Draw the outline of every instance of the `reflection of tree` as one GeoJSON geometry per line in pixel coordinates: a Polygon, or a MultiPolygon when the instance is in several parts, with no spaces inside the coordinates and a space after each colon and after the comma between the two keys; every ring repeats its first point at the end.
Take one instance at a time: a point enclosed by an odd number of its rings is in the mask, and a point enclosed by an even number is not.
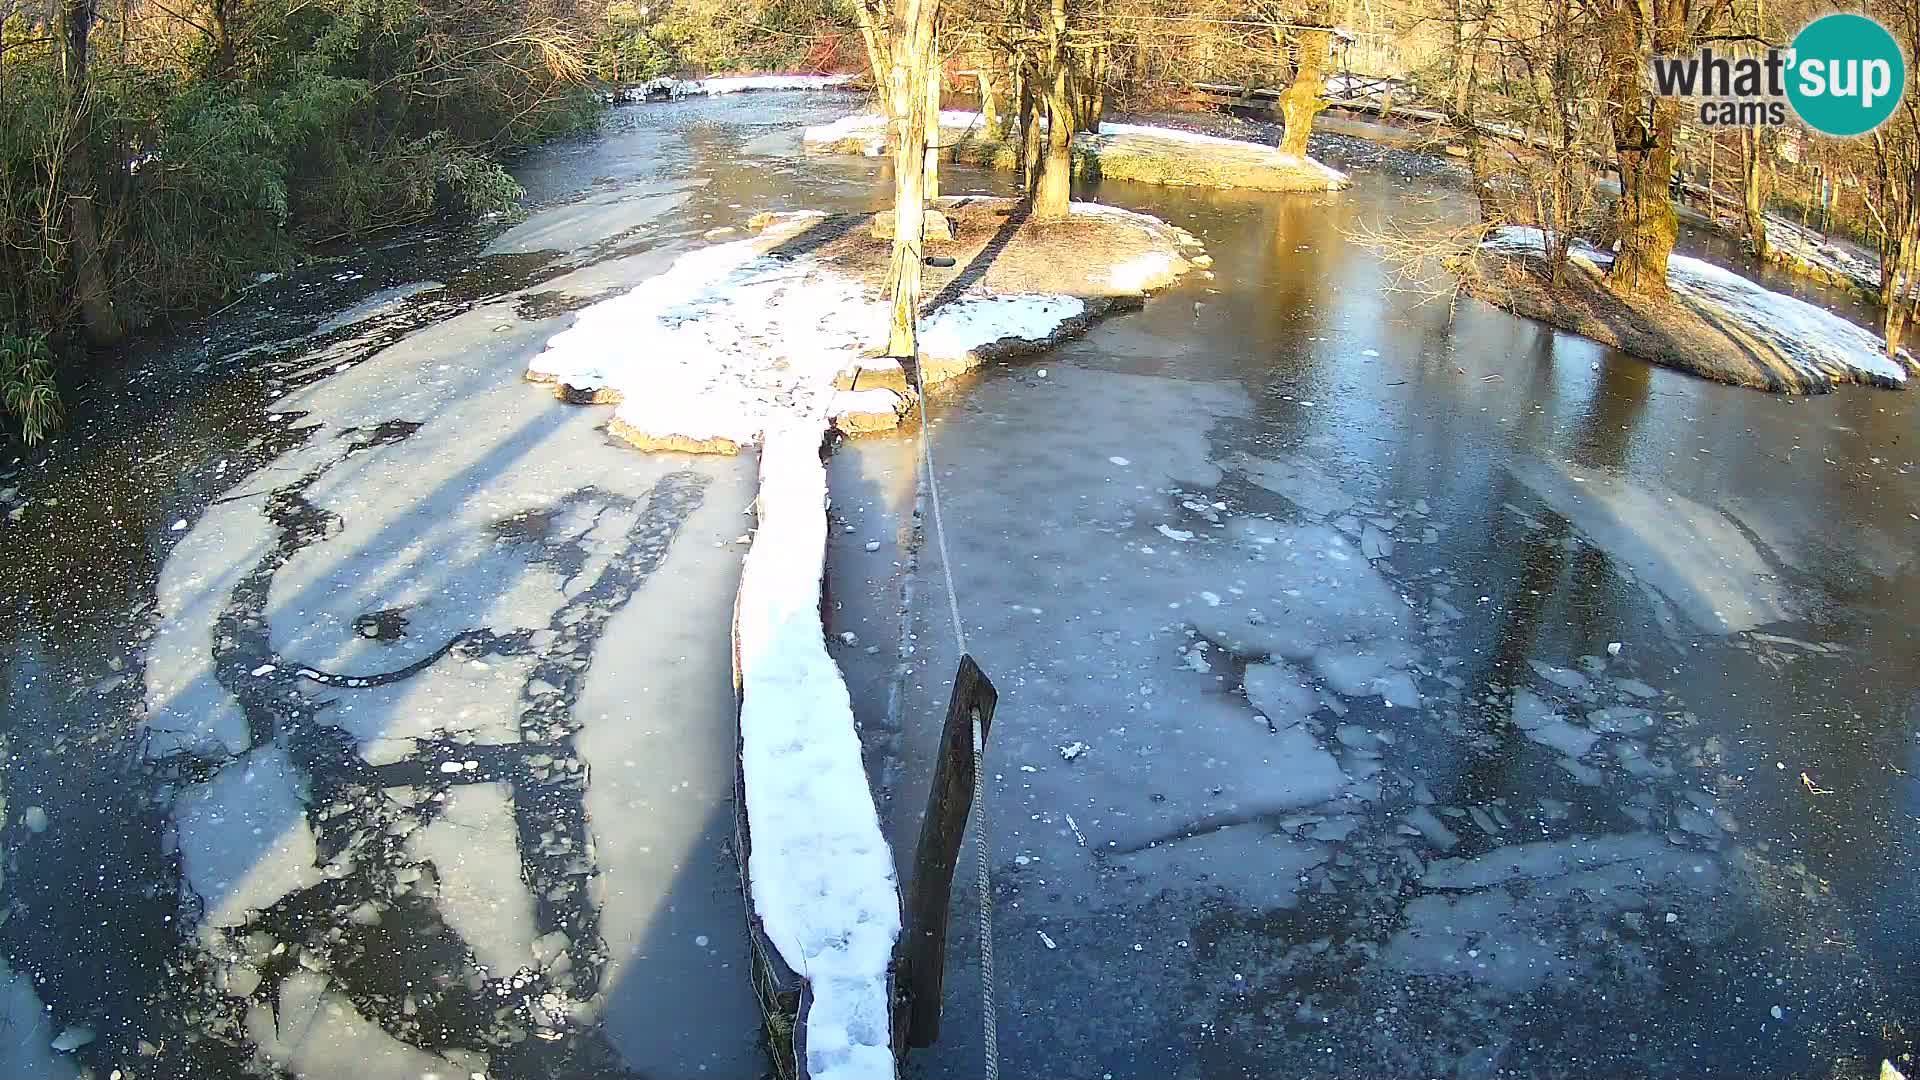
{"type": "MultiPolygon", "coordinates": [[[[1478,682],[1480,694],[1492,693],[1505,714],[1493,734],[1500,741],[1496,753],[1471,761],[1461,778],[1469,793],[1513,790],[1511,770],[1525,737],[1511,724],[1513,695],[1529,678],[1528,660],[1533,656],[1549,613],[1560,612],[1574,641],[1591,641],[1619,619],[1604,608],[1605,582],[1614,571],[1606,554],[1589,544],[1569,544],[1574,532],[1565,518],[1549,512],[1541,529],[1531,528],[1504,507],[1527,504],[1532,497],[1510,471],[1502,471],[1496,488],[1487,497],[1489,549],[1496,561],[1488,577],[1499,583],[1498,617],[1478,682]]],[[[1583,465],[1611,469],[1624,467],[1636,428],[1650,398],[1651,366],[1610,352],[1571,438],[1570,451],[1583,465]]],[[[1536,455],[1548,442],[1542,438],[1545,410],[1532,409],[1514,435],[1517,452],[1536,455]]],[[[1547,352],[1535,366],[1535,390],[1543,398],[1551,395],[1552,334],[1542,334],[1536,347],[1547,352]]]]}
{"type": "MultiPolygon", "coordinates": [[[[214,629],[214,669],[221,686],[245,711],[250,745],[283,744],[307,794],[303,811],[326,873],[317,884],[291,890],[230,931],[200,933],[219,942],[206,957],[190,942],[187,965],[217,967],[249,954],[263,978],[253,998],[277,1009],[283,980],[316,963],[330,990],[395,1039],[431,1052],[455,1047],[487,1052],[499,1076],[629,1076],[602,1027],[575,1019],[600,990],[607,958],[587,880],[595,870],[585,812],[586,769],[573,750],[580,722],[571,714],[606,623],[662,564],[680,525],[703,499],[705,479],[692,471],[669,474],[640,501],[585,488],[566,494],[553,508],[497,528],[502,539],[572,580],[595,561],[585,544],[605,518],[631,517],[611,557],[554,609],[537,646],[533,630],[465,630],[422,660],[390,673],[327,674],[273,651],[267,610],[276,575],[300,552],[338,532],[339,516],[306,500],[305,492],[344,456],[270,493],[264,510],[275,527],[276,542],[234,586],[214,629]],[[407,843],[442,811],[442,797],[459,784],[504,784],[510,804],[520,874],[500,888],[529,890],[536,938],[564,934],[563,956],[537,958],[534,970],[487,972],[477,967],[472,948],[447,923],[435,898],[435,868],[407,843]],[[362,690],[411,678],[444,657],[527,656],[533,663],[520,690],[518,740],[475,744],[448,730],[416,741],[414,753],[394,762],[370,766],[350,734],[325,722],[326,709],[362,690]],[[279,946],[264,956],[248,944],[263,937],[279,946]]],[[[239,1013],[183,1042],[181,1052],[197,1056],[209,1040],[226,1052],[245,1052],[239,1013]]],[[[231,764],[179,755],[159,767],[184,774],[231,764]]],[[[223,996],[215,1011],[248,1007],[223,996]]]]}
{"type": "Polygon", "coordinates": [[[1256,334],[1240,375],[1254,402],[1258,424],[1263,430],[1296,433],[1313,417],[1309,409],[1272,392],[1277,383],[1309,381],[1324,353],[1311,338],[1325,337],[1330,309],[1329,286],[1337,284],[1345,258],[1330,218],[1341,212],[1345,202],[1330,204],[1321,199],[1294,197],[1262,200],[1256,207],[1258,226],[1245,229],[1248,247],[1232,265],[1245,265],[1244,279],[1264,284],[1250,300],[1254,309],[1239,313],[1256,334]]]}

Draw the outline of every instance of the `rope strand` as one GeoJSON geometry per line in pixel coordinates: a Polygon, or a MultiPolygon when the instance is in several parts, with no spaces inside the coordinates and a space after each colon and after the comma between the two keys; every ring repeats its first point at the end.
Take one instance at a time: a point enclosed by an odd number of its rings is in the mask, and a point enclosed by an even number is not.
{"type": "MultiPolygon", "coordinates": [[[[982,1035],[985,1058],[984,1080],[998,1080],[997,1017],[992,926],[991,862],[985,793],[984,740],[978,713],[972,717],[972,745],[975,767],[972,815],[968,824],[974,835],[982,1004],[982,1035]]],[[[926,409],[926,392],[923,385],[916,385],[920,418],[919,436],[936,541],[954,637],[958,651],[965,656],[967,648],[948,548],[926,409]]]]}

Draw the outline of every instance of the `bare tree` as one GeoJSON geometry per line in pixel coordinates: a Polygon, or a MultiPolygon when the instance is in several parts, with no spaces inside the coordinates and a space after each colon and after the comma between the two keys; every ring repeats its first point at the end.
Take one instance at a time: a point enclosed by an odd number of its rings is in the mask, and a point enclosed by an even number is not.
{"type": "Polygon", "coordinates": [[[1670,193],[1675,161],[1675,140],[1681,108],[1677,98],[1650,95],[1646,82],[1652,56],[1672,55],[1697,42],[1726,10],[1730,0],[1580,0],[1596,19],[1603,59],[1602,82],[1621,188],[1615,214],[1618,250],[1607,280],[1611,288],[1625,295],[1662,296],[1667,293],[1667,261],[1678,236],[1678,224],[1670,193]]]}
{"type": "MultiPolygon", "coordinates": [[[[1313,120],[1326,106],[1324,97],[1326,73],[1332,58],[1333,35],[1328,0],[1311,0],[1301,18],[1302,24],[1292,35],[1295,49],[1292,81],[1278,100],[1284,123],[1284,130],[1279,148],[1282,153],[1297,157],[1306,157],[1313,120]]],[[[1280,32],[1276,29],[1276,45],[1284,45],[1280,32]]]]}
{"type": "Polygon", "coordinates": [[[125,329],[114,302],[107,277],[95,198],[97,169],[89,121],[90,101],[89,60],[90,36],[96,13],[95,0],[62,0],[60,23],[63,82],[68,104],[61,134],[66,140],[66,152],[60,156],[64,194],[66,242],[71,243],[75,293],[87,337],[96,344],[113,344],[124,337],[125,329]]]}

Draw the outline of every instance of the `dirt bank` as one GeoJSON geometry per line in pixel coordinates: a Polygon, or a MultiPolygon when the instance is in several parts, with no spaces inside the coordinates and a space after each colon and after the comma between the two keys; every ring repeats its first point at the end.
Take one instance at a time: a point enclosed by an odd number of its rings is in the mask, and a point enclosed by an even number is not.
{"type": "Polygon", "coordinates": [[[1536,232],[1512,229],[1475,255],[1472,271],[1464,277],[1467,293],[1514,313],[1547,322],[1648,361],[1733,385],[1781,393],[1824,393],[1846,383],[1904,389],[1912,360],[1890,360],[1878,352],[1872,334],[1806,302],[1767,290],[1731,272],[1677,255],[1669,264],[1670,295],[1657,299],[1622,297],[1604,285],[1607,254],[1579,244],[1567,266],[1563,285],[1554,286],[1538,253],[1536,232]]]}

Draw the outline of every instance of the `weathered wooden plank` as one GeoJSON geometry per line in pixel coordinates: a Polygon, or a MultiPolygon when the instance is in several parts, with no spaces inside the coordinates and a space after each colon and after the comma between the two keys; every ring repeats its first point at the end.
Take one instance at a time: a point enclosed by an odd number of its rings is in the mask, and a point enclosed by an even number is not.
{"type": "Polygon", "coordinates": [[[969,654],[961,658],[943,727],[940,748],[916,849],[908,896],[900,971],[906,999],[908,1045],[921,1048],[935,1043],[939,1034],[952,881],[973,801],[976,774],[982,763],[974,758],[972,736],[974,722],[979,721],[983,749],[997,701],[997,691],[969,654]]]}

